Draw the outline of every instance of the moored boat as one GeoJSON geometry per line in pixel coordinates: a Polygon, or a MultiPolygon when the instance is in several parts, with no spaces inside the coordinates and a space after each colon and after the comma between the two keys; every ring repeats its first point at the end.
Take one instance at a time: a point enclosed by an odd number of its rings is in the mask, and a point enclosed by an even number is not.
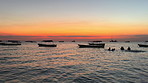
{"type": "Polygon", "coordinates": [[[145,52],[147,51],[137,50],[125,50],[125,52],[145,52]]]}
{"type": "Polygon", "coordinates": [[[74,42],[75,42],[75,40],[71,41],[74,42]]]}
{"type": "Polygon", "coordinates": [[[104,48],[105,45],[85,45],[79,44],[77,45],[81,48],[104,48]]]}
{"type": "Polygon", "coordinates": [[[24,41],[26,42],[35,43],[37,41],[24,41]]]}
{"type": "Polygon", "coordinates": [[[7,42],[17,43],[21,43],[21,41],[15,40],[8,40],[7,42]]]}
{"type": "Polygon", "coordinates": [[[53,42],[53,40],[44,40],[41,42],[53,42]]]}
{"type": "Polygon", "coordinates": [[[94,42],[103,42],[101,41],[91,41],[94,42]]]}
{"type": "Polygon", "coordinates": [[[117,42],[117,40],[112,40],[109,42],[117,42]]]}
{"type": "Polygon", "coordinates": [[[11,46],[16,45],[21,45],[21,43],[0,43],[0,45],[7,45],[11,46]]]}
{"type": "Polygon", "coordinates": [[[57,47],[57,45],[55,44],[38,44],[40,48],[41,47],[57,47]]]}
{"type": "Polygon", "coordinates": [[[63,41],[58,41],[61,42],[65,42],[63,41]]]}
{"type": "Polygon", "coordinates": [[[138,44],[139,47],[148,47],[148,45],[144,44],[138,44]]]}
{"type": "Polygon", "coordinates": [[[131,41],[126,41],[124,42],[129,43],[131,41]]]}

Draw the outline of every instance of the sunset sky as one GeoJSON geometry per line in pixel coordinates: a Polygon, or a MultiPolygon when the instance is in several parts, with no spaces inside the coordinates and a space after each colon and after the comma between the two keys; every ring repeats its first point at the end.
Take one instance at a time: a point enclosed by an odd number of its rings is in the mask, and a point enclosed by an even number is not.
{"type": "Polygon", "coordinates": [[[0,0],[0,40],[16,39],[19,40],[40,40],[44,39],[63,40],[90,40],[90,39],[95,40],[108,40],[112,39],[121,40],[145,41],[148,37],[148,0],[0,0]]]}

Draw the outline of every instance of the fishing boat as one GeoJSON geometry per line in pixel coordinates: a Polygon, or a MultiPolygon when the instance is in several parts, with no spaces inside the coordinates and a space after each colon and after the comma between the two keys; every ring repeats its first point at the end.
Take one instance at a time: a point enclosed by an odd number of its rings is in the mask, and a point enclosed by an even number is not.
{"type": "Polygon", "coordinates": [[[57,47],[57,45],[55,44],[38,44],[40,48],[41,47],[57,47]]]}
{"type": "Polygon", "coordinates": [[[138,44],[139,47],[148,47],[148,45],[144,44],[138,44]]]}
{"type": "Polygon", "coordinates": [[[117,42],[117,40],[112,40],[109,42],[117,42]]]}
{"type": "Polygon", "coordinates": [[[75,40],[71,41],[74,42],[75,42],[75,40]]]}
{"type": "Polygon", "coordinates": [[[97,41],[87,41],[90,42],[103,42],[99,40],[97,41]]]}
{"type": "Polygon", "coordinates": [[[41,42],[53,42],[53,40],[44,40],[41,42]]]}
{"type": "Polygon", "coordinates": [[[101,41],[91,41],[94,42],[103,42],[101,41]]]}
{"type": "Polygon", "coordinates": [[[13,40],[8,40],[7,42],[17,43],[21,43],[21,41],[13,40]]]}
{"type": "Polygon", "coordinates": [[[24,41],[26,42],[35,43],[37,41],[24,41]]]}
{"type": "Polygon", "coordinates": [[[11,46],[16,45],[21,45],[21,43],[0,43],[0,45],[7,45],[11,46]]]}
{"type": "Polygon", "coordinates": [[[58,41],[61,42],[65,42],[63,41],[58,41]]]}
{"type": "Polygon", "coordinates": [[[125,52],[145,52],[147,51],[137,50],[125,50],[125,52]]]}
{"type": "Polygon", "coordinates": [[[77,45],[81,48],[104,48],[105,45],[85,45],[79,44],[77,45]]]}
{"type": "Polygon", "coordinates": [[[126,41],[124,42],[129,43],[131,41],[126,41]]]}

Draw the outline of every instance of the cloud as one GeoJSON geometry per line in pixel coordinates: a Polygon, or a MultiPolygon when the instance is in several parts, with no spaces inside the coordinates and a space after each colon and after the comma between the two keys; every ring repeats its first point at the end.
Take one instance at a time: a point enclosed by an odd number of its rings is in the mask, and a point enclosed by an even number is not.
{"type": "Polygon", "coordinates": [[[143,38],[148,38],[148,37],[147,33],[146,35],[133,35],[136,37],[143,37],[141,38],[145,37],[143,38]]]}
{"type": "Polygon", "coordinates": [[[90,36],[78,35],[70,35],[68,36],[47,36],[50,37],[102,37],[100,36],[90,36]]]}
{"type": "Polygon", "coordinates": [[[42,36],[0,36],[0,38],[4,38],[13,37],[44,37],[42,36]]]}

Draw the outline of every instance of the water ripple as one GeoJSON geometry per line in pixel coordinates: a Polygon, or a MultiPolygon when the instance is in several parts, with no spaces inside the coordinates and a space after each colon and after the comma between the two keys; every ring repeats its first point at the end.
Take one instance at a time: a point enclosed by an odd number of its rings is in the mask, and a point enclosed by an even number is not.
{"type": "Polygon", "coordinates": [[[105,49],[101,48],[78,48],[77,43],[67,42],[63,42],[65,43],[57,43],[58,47],[54,48],[50,48],[38,47],[35,43],[27,44],[29,43],[24,43],[20,46],[0,46],[0,83],[24,83],[58,83],[147,83],[148,81],[147,76],[148,78],[148,57],[147,52],[141,53],[132,53],[120,51],[121,44],[127,47],[129,46],[133,48],[131,49],[148,51],[148,49],[146,48],[138,48],[136,42],[130,43],[106,43],[106,45],[105,49]],[[113,52],[105,50],[109,47],[114,47],[117,49],[113,52]]]}

